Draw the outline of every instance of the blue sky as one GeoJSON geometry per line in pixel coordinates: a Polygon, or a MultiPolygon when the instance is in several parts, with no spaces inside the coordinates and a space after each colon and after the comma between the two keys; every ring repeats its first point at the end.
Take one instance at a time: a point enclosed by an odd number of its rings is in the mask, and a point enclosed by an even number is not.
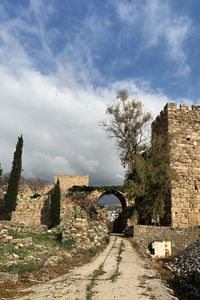
{"type": "Polygon", "coordinates": [[[200,5],[199,0],[100,0],[47,0],[0,0],[0,69],[1,129],[0,140],[1,144],[0,157],[4,173],[10,170],[14,148],[18,135],[23,134],[24,138],[23,169],[25,177],[41,177],[50,179],[57,173],[77,175],[90,174],[92,184],[117,184],[123,181],[123,169],[120,164],[113,141],[109,141],[98,126],[98,121],[104,119],[106,106],[114,100],[118,90],[126,89],[131,96],[139,98],[155,117],[167,102],[198,104],[200,96],[199,90],[200,84],[199,74],[200,60],[200,23],[199,19],[200,5]]]}

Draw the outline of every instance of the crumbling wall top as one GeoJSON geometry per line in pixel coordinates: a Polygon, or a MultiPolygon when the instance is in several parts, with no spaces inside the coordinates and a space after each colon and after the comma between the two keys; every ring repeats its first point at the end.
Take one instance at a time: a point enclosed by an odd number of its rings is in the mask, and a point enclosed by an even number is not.
{"type": "Polygon", "coordinates": [[[73,186],[75,185],[80,186],[88,186],[89,184],[89,177],[88,175],[82,176],[63,175],[62,175],[56,175],[54,178],[54,183],[58,182],[57,181],[58,178],[60,182],[60,187],[63,192],[67,190],[73,186]]]}

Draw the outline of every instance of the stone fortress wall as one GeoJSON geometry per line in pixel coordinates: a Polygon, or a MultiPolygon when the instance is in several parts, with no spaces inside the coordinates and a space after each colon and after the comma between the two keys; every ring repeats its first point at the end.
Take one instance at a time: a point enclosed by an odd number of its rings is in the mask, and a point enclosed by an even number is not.
{"type": "Polygon", "coordinates": [[[89,177],[88,175],[82,176],[63,175],[62,175],[56,175],[54,178],[54,183],[56,183],[59,178],[61,194],[61,209],[60,213],[61,217],[61,223],[64,222],[65,214],[68,208],[74,205],[74,203],[72,203],[72,201],[71,197],[67,196],[69,189],[74,186],[88,186],[89,184],[89,177]]]}
{"type": "Polygon", "coordinates": [[[168,200],[167,207],[170,207],[171,221],[165,225],[182,228],[195,227],[200,225],[200,106],[192,106],[191,111],[188,105],[182,103],[179,108],[176,103],[167,103],[164,109],[152,124],[152,133],[161,134],[165,140],[169,137],[171,146],[170,153],[171,164],[177,175],[177,180],[172,181],[172,187],[171,194],[168,200]]]}
{"type": "MultiPolygon", "coordinates": [[[[181,104],[179,108],[176,103],[167,103],[164,109],[152,124],[152,133],[163,136],[165,141],[170,137],[170,156],[171,164],[177,175],[177,180],[172,181],[172,187],[170,195],[166,200],[166,222],[162,224],[176,228],[187,228],[200,226],[200,106],[192,106],[191,110],[187,104],[181,104]]],[[[48,224],[50,217],[50,197],[47,195],[51,193],[53,186],[45,186],[45,190],[40,191],[41,197],[37,198],[31,198],[32,192],[24,186],[19,191],[16,211],[12,213],[12,221],[39,224],[48,224]]],[[[68,207],[73,206],[73,200],[67,195],[68,189],[74,185],[81,186],[88,186],[89,182],[89,176],[81,176],[55,175],[54,182],[60,181],[61,193],[61,218],[63,218],[68,207]]],[[[0,205],[0,219],[4,218],[3,201],[1,196],[0,205]]],[[[96,196],[92,194],[88,196],[97,199],[101,193],[96,191],[96,196]]],[[[81,192],[79,196],[83,199],[81,192]]]]}
{"type": "Polygon", "coordinates": [[[174,255],[178,253],[180,251],[184,249],[193,243],[197,240],[200,234],[200,229],[199,227],[191,228],[193,227],[187,228],[174,228],[167,226],[160,226],[140,225],[134,225],[133,228],[133,232],[132,234],[134,238],[134,241],[139,244],[142,248],[147,249],[150,244],[154,241],[171,241],[172,253],[174,255]]]}
{"type": "Polygon", "coordinates": [[[58,179],[59,179],[61,191],[64,192],[65,192],[70,188],[75,185],[78,186],[88,186],[89,184],[89,176],[87,175],[83,176],[79,176],[63,175],[56,175],[54,178],[54,183],[56,183],[58,179]]]}
{"type": "MultiPolygon", "coordinates": [[[[50,224],[50,214],[51,196],[50,196],[54,186],[52,185],[46,185],[41,189],[37,191],[42,197],[32,198],[33,194],[30,188],[26,185],[20,185],[18,194],[17,199],[17,203],[16,210],[12,212],[11,218],[11,222],[19,222],[27,224],[33,224],[38,225],[43,224],[49,226],[50,224]]],[[[88,186],[89,182],[89,176],[80,176],[60,175],[56,175],[53,182],[57,182],[57,178],[60,180],[61,196],[61,220],[65,216],[66,208],[72,206],[71,199],[66,197],[69,188],[70,188],[74,185],[84,185],[88,186]]],[[[6,220],[6,214],[4,210],[4,203],[3,196],[6,192],[6,187],[1,191],[0,210],[0,220],[6,220]]]]}

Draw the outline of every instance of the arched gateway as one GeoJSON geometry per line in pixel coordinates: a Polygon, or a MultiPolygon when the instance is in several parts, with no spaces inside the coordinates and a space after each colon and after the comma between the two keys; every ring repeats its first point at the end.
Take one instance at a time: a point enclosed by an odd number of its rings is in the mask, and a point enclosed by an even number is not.
{"type": "MultiPolygon", "coordinates": [[[[70,209],[77,205],[85,209],[91,206],[93,206],[96,210],[99,199],[104,195],[113,194],[118,198],[122,206],[122,215],[124,216],[126,207],[131,206],[133,203],[129,201],[125,191],[123,190],[123,186],[88,186],[89,182],[89,176],[56,175],[53,182],[57,182],[59,178],[61,193],[60,213],[61,219],[61,224],[67,220],[67,216],[70,209]]],[[[12,212],[11,221],[20,223],[40,225],[40,224],[49,225],[51,221],[51,215],[50,211],[51,205],[51,196],[54,185],[43,186],[39,191],[40,197],[34,198],[33,193],[27,185],[21,185],[19,188],[19,192],[17,198],[17,205],[16,210],[12,212]]],[[[3,214],[5,206],[3,201],[4,189],[2,189],[2,196],[0,200],[0,220],[6,220],[8,216],[3,214]]],[[[126,220],[124,217],[120,231],[122,230],[126,224],[126,220]]],[[[99,215],[101,215],[101,211],[99,211],[99,215]]]]}
{"type": "MultiPolygon", "coordinates": [[[[126,210],[127,204],[125,198],[121,192],[117,191],[110,190],[110,191],[103,192],[99,198],[99,201],[105,196],[109,195],[114,196],[115,200],[117,198],[121,204],[121,210],[120,214],[119,212],[114,215],[114,220],[113,217],[113,211],[111,212],[111,216],[107,216],[106,218],[106,222],[110,232],[121,233],[125,228],[127,224],[126,210]],[[109,219],[110,217],[110,221],[109,219]]],[[[109,202],[111,202],[112,204],[113,199],[111,196],[110,201],[108,197],[105,202],[106,202],[106,207],[109,207],[109,202]]]]}
{"type": "Polygon", "coordinates": [[[131,204],[127,197],[126,193],[123,192],[121,186],[103,186],[99,187],[89,186],[73,186],[70,190],[69,196],[71,197],[72,201],[77,202],[78,205],[84,204],[84,206],[88,206],[93,204],[96,206],[100,198],[104,196],[105,195],[113,195],[118,198],[120,202],[122,207],[122,211],[118,218],[117,218],[115,223],[114,226],[114,231],[117,232],[122,232],[125,228],[127,224],[127,218],[125,213],[126,209],[127,206],[131,205],[131,204]]]}

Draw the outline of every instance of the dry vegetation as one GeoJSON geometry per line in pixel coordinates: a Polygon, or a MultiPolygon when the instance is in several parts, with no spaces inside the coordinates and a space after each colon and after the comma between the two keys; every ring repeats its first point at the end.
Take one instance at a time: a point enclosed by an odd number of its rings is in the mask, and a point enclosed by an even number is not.
{"type": "Polygon", "coordinates": [[[9,281],[0,283],[0,299],[7,299],[19,295],[24,295],[23,288],[31,286],[31,285],[47,281],[67,273],[71,269],[77,266],[87,263],[102,250],[106,245],[109,239],[103,238],[100,246],[93,247],[86,251],[79,249],[79,251],[73,251],[76,247],[76,241],[72,240],[66,241],[64,246],[61,242],[60,233],[46,233],[38,234],[13,231],[8,233],[11,234],[16,238],[22,238],[32,237],[33,242],[29,247],[17,248],[15,244],[0,244],[0,272],[18,275],[18,280],[14,282],[9,281]],[[56,257],[60,258],[56,261],[50,259],[56,257]]]}

